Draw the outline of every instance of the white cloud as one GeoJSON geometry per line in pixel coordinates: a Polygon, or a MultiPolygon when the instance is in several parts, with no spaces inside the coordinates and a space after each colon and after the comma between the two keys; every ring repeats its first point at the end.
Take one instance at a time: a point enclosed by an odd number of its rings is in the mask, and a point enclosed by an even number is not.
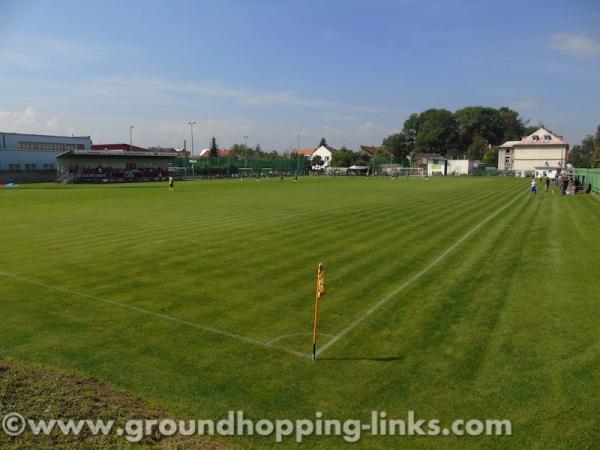
{"type": "MultiPolygon", "coordinates": [[[[128,125],[134,123],[133,143],[142,146],[151,146],[156,145],[181,147],[186,139],[188,148],[191,148],[190,129],[186,119],[174,119],[164,120],[154,117],[134,117],[131,122],[125,122],[120,117],[97,115],[58,115],[39,112],[34,107],[28,107],[21,112],[0,111],[0,131],[44,134],[83,135],[90,135],[94,143],[110,143],[129,142],[128,125]]],[[[242,143],[244,134],[249,136],[248,144],[254,146],[258,143],[266,150],[276,149],[280,151],[297,147],[296,134],[301,133],[300,147],[316,146],[321,138],[325,137],[330,145],[336,148],[345,145],[350,148],[356,148],[359,143],[375,143],[380,141],[385,133],[383,129],[371,122],[367,122],[359,127],[338,127],[327,125],[306,126],[299,132],[295,125],[276,120],[260,120],[237,117],[238,118],[197,119],[194,128],[194,147],[196,152],[208,146],[212,136],[216,136],[218,144],[222,147],[229,147],[236,143],[242,143]]]]}
{"type": "Polygon", "coordinates": [[[338,113],[332,112],[334,113],[329,113],[319,114],[318,118],[325,121],[342,121],[340,122],[354,121],[358,120],[356,116],[346,114],[342,113],[338,113]]]}
{"type": "Polygon", "coordinates": [[[190,96],[223,98],[233,100],[242,106],[261,107],[279,106],[284,107],[297,107],[322,110],[332,110],[342,107],[336,102],[331,100],[307,96],[291,91],[274,92],[236,88],[208,82],[181,82],[157,78],[123,77],[113,77],[94,80],[87,86],[90,91],[105,98],[114,98],[129,103],[131,96],[141,95],[145,98],[151,97],[168,96],[175,94],[190,96]]]}
{"type": "Polygon", "coordinates": [[[600,55],[600,42],[592,38],[581,35],[566,33],[558,33],[553,35],[550,45],[551,48],[569,55],[576,56],[593,56],[600,55]]]}
{"type": "Polygon", "coordinates": [[[377,126],[375,123],[371,122],[367,122],[358,127],[358,133],[362,135],[370,135],[377,130],[377,126]]]}
{"type": "MultiPolygon", "coordinates": [[[[187,82],[157,77],[120,76],[91,79],[70,83],[41,79],[35,86],[41,92],[58,92],[63,93],[53,102],[44,101],[39,107],[19,110],[22,100],[17,95],[10,99],[11,110],[0,113],[0,130],[36,133],[90,135],[95,143],[129,142],[129,125],[134,124],[133,139],[138,146],[182,146],[184,138],[190,144],[189,120],[195,120],[195,148],[199,149],[208,145],[211,136],[217,137],[219,144],[226,147],[243,141],[242,135],[250,135],[249,145],[261,144],[262,148],[283,150],[297,145],[296,136],[301,128],[301,146],[317,145],[321,137],[326,137],[333,147],[345,145],[354,149],[359,143],[380,141],[384,135],[384,129],[367,120],[368,114],[348,114],[352,107],[333,100],[284,90],[277,92],[254,90],[201,81],[187,82]],[[251,109],[265,108],[260,114],[249,114],[245,111],[240,112],[239,104],[251,109]],[[84,103],[73,100],[86,98],[84,103]]],[[[25,78],[0,76],[0,81],[13,92],[28,91],[31,81],[25,78]]]]}
{"type": "Polygon", "coordinates": [[[21,70],[36,71],[62,67],[67,65],[87,63],[100,60],[109,55],[119,51],[123,52],[132,50],[128,47],[108,48],[90,44],[83,41],[72,41],[50,40],[40,42],[29,39],[17,39],[3,41],[0,46],[0,57],[4,66],[9,67],[13,70],[21,70]]]}
{"type": "Polygon", "coordinates": [[[60,125],[60,121],[58,117],[47,117],[44,115],[40,116],[34,107],[29,106],[22,111],[0,111],[0,130],[10,132],[32,133],[36,134],[45,133],[65,133],[66,130],[61,130],[60,125]]]}
{"type": "Polygon", "coordinates": [[[56,117],[51,118],[45,121],[45,128],[49,131],[54,131],[58,129],[60,124],[60,120],[56,117]]]}
{"type": "Polygon", "coordinates": [[[24,111],[11,112],[7,111],[0,111],[0,129],[12,132],[30,132],[35,129],[37,124],[36,117],[36,113],[35,109],[31,107],[27,107],[24,111]]]}

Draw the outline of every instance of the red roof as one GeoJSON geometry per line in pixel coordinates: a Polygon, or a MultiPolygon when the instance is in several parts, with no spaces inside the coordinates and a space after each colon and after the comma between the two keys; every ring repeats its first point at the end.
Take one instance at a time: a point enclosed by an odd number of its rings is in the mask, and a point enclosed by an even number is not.
{"type": "Polygon", "coordinates": [[[301,148],[297,150],[294,150],[295,153],[302,156],[312,156],[312,155],[316,150],[316,148],[301,148]]]}
{"type": "Polygon", "coordinates": [[[92,150],[102,151],[103,150],[114,150],[129,151],[145,152],[149,151],[145,148],[134,146],[136,145],[131,146],[128,144],[121,143],[119,144],[95,144],[91,146],[92,150]]]}
{"type": "MultiPolygon", "coordinates": [[[[210,150],[208,149],[204,149],[199,153],[201,154],[194,155],[194,159],[198,157],[202,158],[206,158],[210,157],[210,150]]],[[[218,154],[219,157],[227,157],[230,155],[231,151],[230,149],[219,149],[218,154]]]]}
{"type": "Polygon", "coordinates": [[[380,147],[361,145],[361,150],[362,150],[370,155],[374,155],[379,148],[380,147]]]}

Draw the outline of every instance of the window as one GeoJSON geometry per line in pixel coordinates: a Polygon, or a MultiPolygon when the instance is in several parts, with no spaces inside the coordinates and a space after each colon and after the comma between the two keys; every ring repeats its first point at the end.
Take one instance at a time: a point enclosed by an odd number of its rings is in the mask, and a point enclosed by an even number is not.
{"type": "Polygon", "coordinates": [[[53,164],[44,164],[43,166],[44,170],[53,170],[55,169],[55,165],[53,164]]]}
{"type": "Polygon", "coordinates": [[[25,169],[28,170],[35,170],[36,168],[36,164],[25,164],[25,169]]]}
{"type": "Polygon", "coordinates": [[[544,138],[545,141],[549,141],[552,140],[552,136],[550,135],[545,135],[544,138]]]}
{"type": "Polygon", "coordinates": [[[9,164],[9,170],[12,170],[16,171],[20,170],[20,164],[16,163],[11,163],[13,164],[9,164]]]}
{"type": "Polygon", "coordinates": [[[532,140],[535,141],[539,141],[539,136],[535,135],[533,137],[532,135],[532,140]]]}
{"type": "Polygon", "coordinates": [[[84,149],[83,144],[57,143],[45,142],[19,141],[17,141],[17,148],[20,149],[46,150],[57,151],[64,151],[80,149],[84,149]]]}
{"type": "Polygon", "coordinates": [[[507,149],[505,152],[506,155],[509,155],[510,153],[510,149],[507,149]]]}

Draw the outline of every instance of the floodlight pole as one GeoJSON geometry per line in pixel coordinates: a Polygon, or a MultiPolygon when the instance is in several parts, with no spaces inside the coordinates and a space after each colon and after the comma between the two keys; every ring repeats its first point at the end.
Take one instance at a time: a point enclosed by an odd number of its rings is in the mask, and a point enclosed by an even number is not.
{"type": "Polygon", "coordinates": [[[191,122],[191,121],[187,123],[190,125],[191,133],[191,155],[194,156],[194,134],[193,127],[196,123],[195,121],[191,122]]]}
{"type": "Polygon", "coordinates": [[[129,126],[130,138],[130,151],[132,151],[132,130],[134,127],[134,125],[130,125],[132,126],[129,126]]]}
{"type": "Polygon", "coordinates": [[[299,147],[301,134],[297,134],[297,146],[296,150],[297,154],[297,173],[299,173],[299,147]]]}
{"type": "Polygon", "coordinates": [[[245,149],[244,156],[244,169],[246,169],[247,163],[247,144],[248,136],[246,135],[244,136],[243,137],[245,142],[244,151],[245,149]]]}

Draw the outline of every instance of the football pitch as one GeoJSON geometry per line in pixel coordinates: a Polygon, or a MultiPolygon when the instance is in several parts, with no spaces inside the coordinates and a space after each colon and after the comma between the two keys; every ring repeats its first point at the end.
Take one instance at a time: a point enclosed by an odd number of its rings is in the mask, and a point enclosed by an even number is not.
{"type": "MultiPolygon", "coordinates": [[[[528,196],[528,180],[495,177],[414,179],[322,177],[293,180],[223,180],[177,183],[172,193],[165,184],[86,186],[30,185],[0,192],[0,357],[61,369],[93,377],[167,408],[175,417],[220,419],[233,409],[251,418],[313,418],[318,410],[327,418],[369,420],[372,411],[385,411],[389,417],[405,418],[407,411],[447,424],[456,419],[509,419],[512,423],[512,436],[363,437],[361,443],[370,448],[408,445],[425,448],[590,448],[600,442],[598,388],[600,381],[600,312],[599,257],[600,203],[591,196],[562,197],[558,192],[528,196]],[[320,300],[319,360],[310,361],[316,267],[325,264],[327,295],[320,300]]],[[[345,445],[342,437],[308,437],[305,442],[310,447],[329,448],[345,445]]],[[[274,443],[270,437],[232,437],[235,446],[260,447],[274,443]]]]}

